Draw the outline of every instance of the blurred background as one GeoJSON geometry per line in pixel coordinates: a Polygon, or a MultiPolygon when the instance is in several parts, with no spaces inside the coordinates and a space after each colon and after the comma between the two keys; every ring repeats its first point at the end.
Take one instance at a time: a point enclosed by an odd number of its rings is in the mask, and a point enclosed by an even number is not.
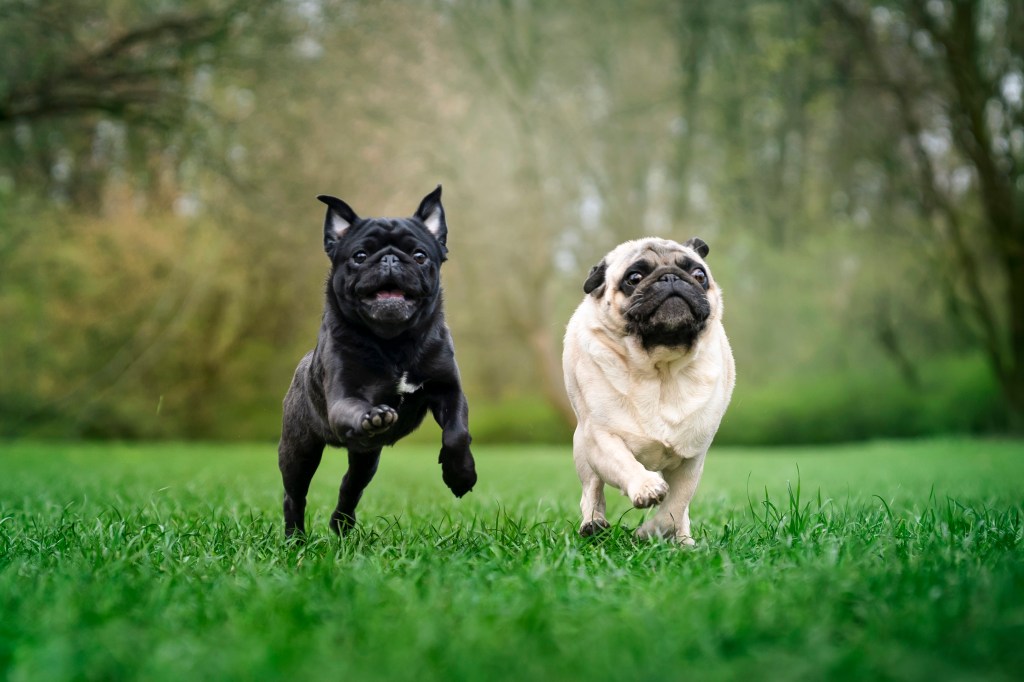
{"type": "Polygon", "coordinates": [[[1024,422],[1024,4],[1021,0],[791,1],[425,0],[418,2],[335,0],[0,0],[0,437],[276,440],[282,399],[298,358],[316,341],[328,262],[322,250],[323,192],[343,197],[361,215],[411,215],[424,195],[442,183],[452,257],[443,269],[447,307],[478,442],[568,442],[574,423],[561,385],[561,337],[590,267],[616,243],[643,235],[704,239],[726,302],[725,322],[738,362],[738,386],[718,443],[804,443],[956,433],[1020,433],[1024,422]]]}

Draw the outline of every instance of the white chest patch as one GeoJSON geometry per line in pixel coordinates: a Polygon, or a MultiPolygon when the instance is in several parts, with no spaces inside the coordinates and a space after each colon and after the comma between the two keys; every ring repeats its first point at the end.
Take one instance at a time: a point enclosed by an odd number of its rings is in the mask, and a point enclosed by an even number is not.
{"type": "Polygon", "coordinates": [[[408,373],[403,373],[397,385],[397,392],[401,395],[414,393],[422,388],[422,384],[413,384],[408,381],[408,373]]]}

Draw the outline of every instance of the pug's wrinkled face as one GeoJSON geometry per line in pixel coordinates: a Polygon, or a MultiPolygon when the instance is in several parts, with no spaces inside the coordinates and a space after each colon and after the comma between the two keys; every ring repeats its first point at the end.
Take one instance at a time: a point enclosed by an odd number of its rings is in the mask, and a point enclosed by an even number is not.
{"type": "Polygon", "coordinates": [[[710,250],[707,244],[696,237],[683,244],[653,237],[624,243],[612,251],[592,269],[583,290],[600,300],[600,314],[607,327],[637,337],[645,348],[650,349],[659,346],[688,349],[694,346],[711,321],[721,315],[721,296],[704,259],[710,250]]]}
{"type": "Polygon", "coordinates": [[[380,338],[389,339],[415,329],[422,323],[432,319],[440,304],[440,268],[447,255],[446,239],[447,229],[439,189],[425,197],[415,215],[409,218],[360,218],[340,199],[324,195],[317,197],[328,205],[324,234],[324,247],[332,263],[329,281],[329,300],[343,319],[364,325],[380,338]]]}

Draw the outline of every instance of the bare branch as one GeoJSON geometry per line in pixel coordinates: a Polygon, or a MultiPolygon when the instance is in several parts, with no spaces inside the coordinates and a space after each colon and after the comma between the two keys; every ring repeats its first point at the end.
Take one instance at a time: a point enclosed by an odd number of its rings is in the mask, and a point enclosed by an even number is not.
{"type": "MultiPolygon", "coordinates": [[[[912,151],[918,171],[918,182],[921,194],[921,207],[927,215],[939,217],[947,225],[953,248],[957,255],[959,268],[969,291],[971,308],[981,327],[981,340],[997,372],[1002,373],[1008,370],[1011,364],[1003,347],[1001,334],[994,310],[982,284],[980,264],[965,236],[958,212],[939,189],[933,163],[922,143],[923,126],[919,119],[907,86],[895,77],[882,57],[882,50],[869,23],[869,19],[842,0],[831,0],[829,4],[832,10],[847,26],[851,27],[864,49],[864,53],[881,86],[895,101],[900,115],[905,137],[912,151]]],[[[944,279],[944,283],[955,297],[952,279],[944,279]]]]}

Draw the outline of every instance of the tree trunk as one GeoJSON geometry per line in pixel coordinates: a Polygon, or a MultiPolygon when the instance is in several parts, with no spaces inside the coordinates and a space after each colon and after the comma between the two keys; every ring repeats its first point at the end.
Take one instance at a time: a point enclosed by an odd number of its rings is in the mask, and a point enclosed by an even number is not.
{"type": "Polygon", "coordinates": [[[829,5],[844,25],[852,28],[868,66],[897,105],[903,124],[903,137],[913,151],[921,188],[920,206],[925,215],[946,222],[948,246],[956,257],[939,276],[948,290],[955,293],[957,280],[965,282],[970,311],[980,328],[975,336],[987,355],[992,371],[1000,386],[1009,415],[1010,431],[1024,434],[1024,212],[1020,207],[1022,174],[1014,160],[994,147],[985,112],[989,102],[998,96],[997,84],[986,77],[980,65],[987,58],[978,39],[978,3],[956,2],[946,24],[932,16],[923,1],[908,2],[909,29],[922,30],[943,49],[937,62],[923,64],[935,72],[937,83],[915,78],[913,69],[894,67],[889,45],[873,29],[866,4],[834,0],[829,5]],[[941,188],[932,161],[919,139],[929,128],[929,120],[916,103],[929,94],[944,105],[956,150],[976,173],[981,216],[974,218],[971,210],[941,188]],[[986,287],[986,264],[994,261],[1006,287],[1001,296],[991,298],[986,287]],[[985,231],[992,250],[987,254],[978,253],[984,241],[970,238],[970,228],[975,226],[985,231]]]}
{"type": "Polygon", "coordinates": [[[1003,393],[1007,403],[1009,414],[1009,428],[1013,434],[1024,434],[1024,258],[1021,248],[1017,248],[1007,256],[1009,311],[1009,366],[1000,378],[1003,393]]]}

